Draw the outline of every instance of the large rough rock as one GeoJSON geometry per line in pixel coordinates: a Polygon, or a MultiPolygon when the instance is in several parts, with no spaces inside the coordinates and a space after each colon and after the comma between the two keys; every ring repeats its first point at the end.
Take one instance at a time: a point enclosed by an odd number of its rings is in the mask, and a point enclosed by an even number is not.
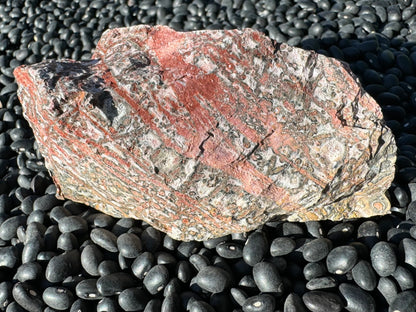
{"type": "Polygon", "coordinates": [[[136,26],[106,31],[100,41],[91,61],[54,60],[17,68],[15,74],[19,87],[18,94],[24,109],[24,114],[33,129],[46,163],[58,187],[58,196],[85,203],[113,216],[139,218],[179,240],[201,240],[230,233],[252,230],[273,217],[299,221],[326,219],[338,220],[389,213],[390,204],[384,194],[393,179],[396,149],[391,132],[384,124],[379,106],[361,87],[346,65],[334,59],[283,44],[277,45],[262,34],[251,29],[178,32],[163,26],[136,26]]]}

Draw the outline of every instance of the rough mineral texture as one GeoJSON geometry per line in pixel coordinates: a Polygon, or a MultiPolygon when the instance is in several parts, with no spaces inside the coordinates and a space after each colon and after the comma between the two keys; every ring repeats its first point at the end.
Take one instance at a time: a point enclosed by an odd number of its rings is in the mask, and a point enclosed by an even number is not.
{"type": "Polygon", "coordinates": [[[20,66],[15,72],[25,116],[33,129],[46,163],[58,187],[58,196],[85,203],[113,216],[139,218],[179,240],[201,240],[236,232],[248,231],[275,217],[296,221],[355,218],[389,213],[390,204],[384,194],[393,179],[396,149],[391,132],[384,124],[380,107],[362,88],[345,64],[317,53],[275,43],[259,32],[252,30],[216,30],[189,32],[177,32],[165,26],[142,26],[107,30],[100,40],[91,61],[52,60],[29,66],[20,66]]]}

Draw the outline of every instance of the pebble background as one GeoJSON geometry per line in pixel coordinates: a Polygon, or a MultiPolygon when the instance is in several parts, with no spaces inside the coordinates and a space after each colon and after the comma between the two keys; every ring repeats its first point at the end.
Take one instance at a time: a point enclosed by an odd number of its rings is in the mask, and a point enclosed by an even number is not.
{"type": "Polygon", "coordinates": [[[0,311],[65,311],[228,312],[373,311],[416,312],[416,92],[416,1],[404,0],[333,1],[325,0],[252,0],[130,0],[124,1],[88,0],[1,0],[0,8],[0,127],[0,311]],[[140,221],[129,219],[116,219],[74,202],[54,199],[56,188],[51,181],[16,96],[16,85],[11,71],[21,64],[29,64],[52,58],[90,59],[92,50],[105,29],[136,24],[164,24],[179,30],[254,28],[264,32],[277,41],[314,50],[347,62],[367,90],[380,104],[388,124],[394,132],[399,149],[396,178],[389,191],[392,204],[392,214],[381,217],[341,222],[314,222],[306,223],[270,222],[252,233],[231,235],[203,242],[178,242],[140,221]]]}

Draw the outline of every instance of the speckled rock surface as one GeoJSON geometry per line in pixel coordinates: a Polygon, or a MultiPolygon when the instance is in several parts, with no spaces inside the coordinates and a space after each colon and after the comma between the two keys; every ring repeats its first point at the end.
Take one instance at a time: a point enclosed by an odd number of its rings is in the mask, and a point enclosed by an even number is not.
{"type": "Polygon", "coordinates": [[[114,216],[142,219],[176,239],[187,240],[203,240],[233,232],[250,231],[274,217],[291,220],[346,219],[389,213],[390,205],[384,194],[393,179],[396,149],[392,133],[384,124],[379,106],[361,87],[346,65],[334,59],[283,44],[277,45],[261,33],[253,30],[218,30],[187,32],[177,32],[165,26],[136,26],[109,30],[102,35],[91,61],[47,61],[35,65],[18,67],[14,72],[19,86],[18,95],[49,169],[58,188],[58,196],[85,203],[114,216]]]}

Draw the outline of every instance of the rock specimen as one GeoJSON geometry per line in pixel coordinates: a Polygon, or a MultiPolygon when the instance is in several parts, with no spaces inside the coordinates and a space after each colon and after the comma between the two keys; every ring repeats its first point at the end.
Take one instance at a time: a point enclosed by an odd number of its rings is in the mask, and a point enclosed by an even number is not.
{"type": "Polygon", "coordinates": [[[58,196],[85,203],[113,216],[139,218],[179,240],[202,240],[235,232],[248,231],[275,217],[298,221],[365,217],[389,213],[390,204],[384,194],[393,179],[396,149],[391,131],[384,124],[379,106],[361,87],[346,65],[334,59],[283,44],[279,45],[255,30],[216,30],[189,32],[177,32],[165,26],[152,27],[143,25],[106,31],[101,38],[91,61],[53,60],[17,68],[15,74],[19,86],[18,95],[24,109],[24,114],[33,129],[48,168],[58,187],[58,196]]]}

